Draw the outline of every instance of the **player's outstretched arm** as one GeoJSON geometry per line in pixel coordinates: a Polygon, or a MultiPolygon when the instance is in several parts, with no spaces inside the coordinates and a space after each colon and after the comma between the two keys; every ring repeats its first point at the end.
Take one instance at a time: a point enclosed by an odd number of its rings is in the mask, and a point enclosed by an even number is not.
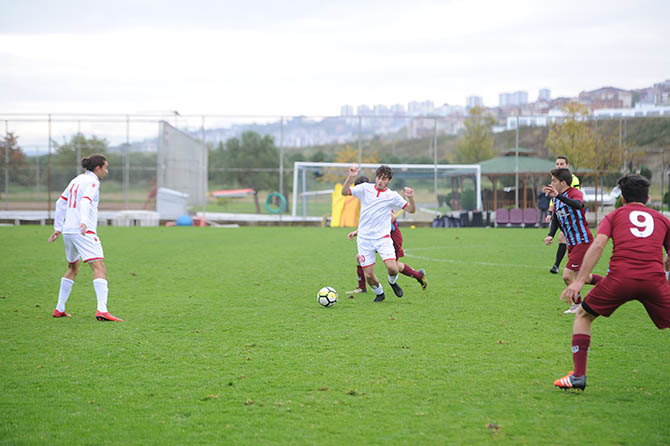
{"type": "Polygon", "coordinates": [[[607,243],[609,237],[603,234],[597,234],[594,241],[585,254],[584,259],[579,272],[576,278],[563,292],[561,296],[568,304],[572,304],[586,282],[589,281],[590,274],[600,258],[607,243]]]}
{"type": "Polygon", "coordinates": [[[348,175],[344,182],[341,192],[342,196],[348,196],[352,194],[350,189],[351,185],[357,176],[359,171],[358,166],[351,166],[349,169],[348,175]]]}

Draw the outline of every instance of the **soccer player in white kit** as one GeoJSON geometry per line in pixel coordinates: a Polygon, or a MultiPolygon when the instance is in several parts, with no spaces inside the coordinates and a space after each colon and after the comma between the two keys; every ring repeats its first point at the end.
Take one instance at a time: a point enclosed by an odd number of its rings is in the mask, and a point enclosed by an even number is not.
{"type": "Polygon", "coordinates": [[[356,166],[350,167],[348,175],[342,187],[342,195],[346,196],[353,195],[360,200],[361,206],[357,240],[359,261],[362,267],[367,281],[376,296],[373,302],[382,302],[385,298],[383,288],[375,274],[373,267],[376,261],[377,252],[384,262],[387,269],[389,283],[397,297],[402,297],[403,291],[396,282],[398,277],[399,269],[391,236],[391,222],[389,217],[394,208],[404,209],[409,213],[414,213],[416,209],[413,189],[406,187],[404,191],[407,201],[396,192],[388,189],[393,173],[389,166],[381,165],[376,172],[375,183],[364,183],[351,187],[360,169],[356,166]]]}
{"type": "Polygon", "coordinates": [[[93,271],[93,283],[97,299],[96,319],[100,321],[123,321],[109,313],[107,308],[108,290],[102,245],[96,232],[97,228],[100,181],[108,172],[108,163],[105,157],[99,154],[95,154],[81,160],[81,164],[85,171],[72,180],[57,201],[54,222],[54,231],[47,241],[54,242],[62,233],[64,242],[66,258],[68,262],[68,267],[64,276],[61,280],[57,306],[53,313],[53,317],[70,317],[65,308],[82,260],[90,265],[93,271]]]}

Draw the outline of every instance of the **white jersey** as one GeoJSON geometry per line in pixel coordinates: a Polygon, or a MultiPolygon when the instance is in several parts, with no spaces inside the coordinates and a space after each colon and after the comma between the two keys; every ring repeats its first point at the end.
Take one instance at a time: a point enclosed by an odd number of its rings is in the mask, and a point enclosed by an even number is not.
{"type": "Polygon", "coordinates": [[[391,211],[395,208],[400,208],[404,209],[409,203],[396,192],[387,188],[383,190],[378,190],[375,183],[363,183],[351,188],[351,194],[359,199],[361,203],[360,217],[358,227],[358,237],[368,239],[379,239],[390,235],[391,229],[391,211]]]}
{"type": "Polygon", "coordinates": [[[57,201],[54,222],[54,229],[64,234],[79,234],[81,231],[80,226],[82,223],[86,224],[87,231],[95,234],[97,229],[100,179],[92,171],[88,171],[75,177],[68,185],[57,201]]]}

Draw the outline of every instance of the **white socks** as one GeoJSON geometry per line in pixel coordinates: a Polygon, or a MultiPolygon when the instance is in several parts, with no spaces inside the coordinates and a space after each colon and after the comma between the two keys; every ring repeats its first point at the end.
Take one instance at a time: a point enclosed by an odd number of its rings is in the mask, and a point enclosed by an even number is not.
{"type": "Polygon", "coordinates": [[[380,283],[378,287],[376,287],[372,285],[370,285],[372,290],[376,295],[380,295],[384,293],[383,290],[381,283],[380,283]]]}
{"type": "Polygon", "coordinates": [[[108,311],[107,307],[108,291],[108,282],[104,279],[99,278],[93,280],[93,284],[96,294],[98,304],[97,305],[97,310],[104,313],[108,311]]]}
{"type": "Polygon", "coordinates": [[[390,284],[395,284],[397,280],[398,276],[398,274],[394,275],[395,276],[388,275],[388,280],[390,284]]]}
{"type": "Polygon", "coordinates": [[[74,284],[73,280],[63,277],[61,280],[58,301],[56,309],[60,312],[65,312],[65,305],[68,299],[74,284]]]}

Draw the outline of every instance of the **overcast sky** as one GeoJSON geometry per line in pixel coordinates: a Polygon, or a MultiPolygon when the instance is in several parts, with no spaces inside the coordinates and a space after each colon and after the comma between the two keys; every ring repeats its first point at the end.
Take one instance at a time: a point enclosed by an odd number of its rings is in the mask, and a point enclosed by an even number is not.
{"type": "Polygon", "coordinates": [[[531,101],[536,99],[539,88],[551,88],[552,97],[577,95],[581,91],[608,85],[629,89],[640,88],[670,78],[670,0],[604,1],[422,1],[285,1],[247,0],[243,1],[159,0],[74,1],[0,0],[0,112],[73,112],[128,113],[176,110],[183,114],[337,115],[342,104],[391,104],[430,99],[438,106],[444,103],[464,105],[466,95],[483,95],[485,105],[496,106],[499,92],[527,90],[531,101]]]}

